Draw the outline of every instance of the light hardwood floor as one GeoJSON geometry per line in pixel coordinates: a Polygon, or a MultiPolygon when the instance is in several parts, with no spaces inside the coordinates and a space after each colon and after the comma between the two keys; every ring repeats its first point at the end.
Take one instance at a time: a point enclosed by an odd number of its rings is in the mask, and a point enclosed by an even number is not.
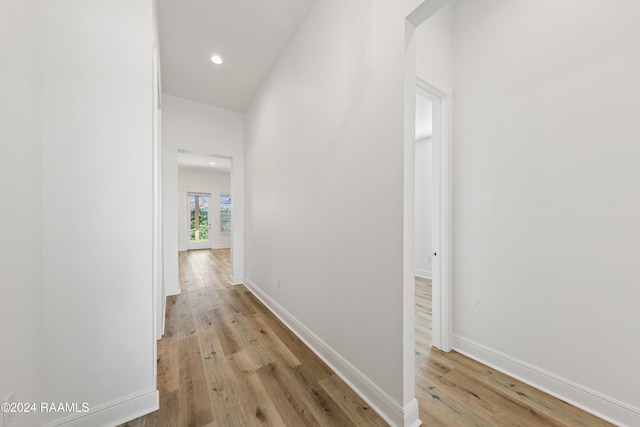
{"type": "Polygon", "coordinates": [[[229,249],[181,252],[179,260],[182,295],[168,298],[165,337],[158,342],[158,388],[160,392],[160,410],[125,424],[129,427],[153,426],[182,427],[223,426],[386,426],[385,422],[243,286],[229,286],[229,249]]]}
{"type": "MultiPolygon", "coordinates": [[[[158,342],[158,387],[160,391],[160,410],[123,425],[127,427],[173,426],[178,427],[270,425],[279,426],[384,426],[384,421],[277,319],[243,286],[229,286],[229,250],[204,250],[180,253],[180,275],[182,294],[168,299],[165,337],[158,342]]],[[[454,352],[446,354],[431,348],[431,287],[429,281],[416,282],[416,386],[421,418],[425,426],[600,426],[610,425],[573,407],[454,352]]]]}
{"type": "Polygon", "coordinates": [[[612,425],[564,402],[477,362],[454,351],[445,353],[431,347],[431,280],[416,278],[415,292],[416,298],[416,391],[420,409],[420,418],[425,426],[520,426],[524,427],[549,426],[582,427],[612,425]]]}

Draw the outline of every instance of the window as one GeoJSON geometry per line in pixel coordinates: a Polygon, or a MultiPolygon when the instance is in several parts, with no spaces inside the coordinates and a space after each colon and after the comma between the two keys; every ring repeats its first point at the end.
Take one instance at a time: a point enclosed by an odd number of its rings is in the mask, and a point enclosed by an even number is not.
{"type": "Polygon", "coordinates": [[[223,233],[227,233],[231,232],[231,195],[220,195],[220,231],[223,233]]]}

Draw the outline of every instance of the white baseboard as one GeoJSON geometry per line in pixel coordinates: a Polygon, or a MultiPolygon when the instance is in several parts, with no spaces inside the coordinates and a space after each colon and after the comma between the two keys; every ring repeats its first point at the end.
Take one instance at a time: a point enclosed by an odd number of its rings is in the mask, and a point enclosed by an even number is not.
{"type": "Polygon", "coordinates": [[[181,295],[181,289],[179,283],[174,284],[176,285],[165,287],[165,296],[181,295]]]}
{"type": "Polygon", "coordinates": [[[419,427],[423,424],[419,417],[419,408],[418,401],[415,397],[413,400],[402,409],[404,416],[403,422],[402,426],[407,427],[419,427]]]}
{"type": "Polygon", "coordinates": [[[568,380],[473,341],[459,336],[454,336],[454,347],[456,351],[545,392],[601,418],[619,426],[640,426],[640,409],[568,380]]]}
{"type": "Polygon", "coordinates": [[[240,285],[244,284],[244,278],[241,276],[236,276],[230,275],[229,278],[229,284],[234,286],[236,285],[240,285]]]}
{"type": "Polygon", "coordinates": [[[230,245],[228,243],[226,244],[219,244],[213,243],[212,245],[212,249],[230,249],[230,245]]]}
{"type": "Polygon", "coordinates": [[[417,427],[421,425],[419,418],[418,404],[416,398],[404,407],[395,401],[347,360],[322,340],[286,310],[265,293],[249,279],[245,277],[244,284],[259,300],[295,334],[366,402],[388,423],[392,426],[403,427],[417,427]]]}
{"type": "Polygon", "coordinates": [[[432,272],[427,270],[416,269],[414,275],[418,277],[429,279],[431,280],[432,278],[432,272]]]}
{"type": "Polygon", "coordinates": [[[74,414],[65,417],[42,425],[42,427],[94,427],[117,426],[159,409],[159,392],[155,389],[150,389],[133,395],[94,407],[90,407],[90,412],[74,414]]]}

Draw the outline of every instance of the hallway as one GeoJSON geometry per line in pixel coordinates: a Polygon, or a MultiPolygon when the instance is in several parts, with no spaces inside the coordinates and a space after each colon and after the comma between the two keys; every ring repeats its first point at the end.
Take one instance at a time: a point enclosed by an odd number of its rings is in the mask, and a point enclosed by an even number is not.
{"type": "Polygon", "coordinates": [[[230,249],[180,252],[180,279],[182,294],[168,298],[165,337],[158,342],[158,388],[160,392],[160,410],[127,423],[126,427],[187,426],[191,427],[268,425],[276,426],[385,426],[385,422],[273,315],[243,286],[228,286],[230,249]]]}
{"type": "MultiPolygon", "coordinates": [[[[188,426],[192,427],[268,425],[275,426],[383,426],[387,424],[243,286],[229,286],[230,249],[180,252],[179,260],[182,294],[168,298],[165,337],[158,342],[158,387],[160,391],[160,410],[127,423],[124,427],[188,426]]],[[[424,279],[416,279],[416,392],[420,407],[420,418],[425,426],[541,426],[582,426],[597,427],[611,425],[583,411],[453,351],[447,354],[431,347],[431,281],[424,279]]]]}

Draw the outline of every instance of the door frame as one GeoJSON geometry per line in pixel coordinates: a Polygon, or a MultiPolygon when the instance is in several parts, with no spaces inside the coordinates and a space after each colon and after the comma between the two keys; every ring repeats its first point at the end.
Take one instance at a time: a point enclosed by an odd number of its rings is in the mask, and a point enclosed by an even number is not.
{"type": "MultiPolygon", "coordinates": [[[[237,155],[220,154],[225,152],[225,150],[214,151],[215,155],[208,152],[196,151],[182,148],[178,148],[176,152],[191,154],[208,157],[215,157],[229,159],[231,162],[231,185],[230,192],[233,204],[232,211],[231,253],[231,271],[228,282],[232,285],[244,284],[244,159],[241,153],[234,153],[237,155]]],[[[176,192],[178,198],[182,196],[176,192]]]]}
{"type": "MultiPolygon", "coordinates": [[[[415,398],[415,350],[416,346],[415,331],[415,102],[417,82],[416,65],[417,54],[415,32],[416,28],[453,0],[425,0],[405,19],[404,94],[404,147],[403,255],[402,295],[403,307],[403,334],[402,351],[403,355],[402,382],[403,401],[405,408],[405,425],[420,426],[417,398],[415,398]]],[[[439,216],[438,235],[440,239],[435,251],[438,255],[433,258],[434,270],[439,269],[439,290],[438,299],[435,303],[440,305],[438,319],[432,318],[438,324],[436,338],[439,342],[433,340],[433,344],[445,351],[452,350],[452,286],[451,263],[452,246],[451,207],[451,172],[452,168],[451,137],[452,98],[450,94],[433,91],[437,96],[441,112],[439,121],[442,132],[439,150],[433,156],[433,163],[438,165],[437,182],[440,189],[438,199],[440,206],[435,214],[439,216]]]]}
{"type": "Polygon", "coordinates": [[[425,98],[432,102],[433,131],[432,140],[433,145],[432,164],[432,242],[433,246],[432,281],[432,346],[447,352],[452,351],[452,310],[451,267],[451,255],[450,184],[451,180],[450,175],[449,112],[450,96],[416,76],[416,94],[425,98]]]}
{"type": "MultiPolygon", "coordinates": [[[[153,299],[154,335],[157,341],[164,336],[165,322],[166,296],[164,282],[164,266],[163,215],[162,211],[163,203],[162,160],[162,97],[159,53],[158,48],[154,48],[152,64],[153,80],[152,143],[153,184],[153,209],[152,216],[153,238],[152,260],[153,264],[152,272],[153,290],[153,299]]],[[[156,360],[156,347],[155,342],[153,346],[154,360],[156,360]]],[[[157,369],[157,364],[154,364],[154,369],[157,369]]]]}
{"type": "Polygon", "coordinates": [[[187,250],[194,250],[211,249],[212,245],[212,225],[211,216],[212,194],[208,193],[198,192],[187,192],[187,207],[186,205],[187,213],[187,231],[188,235],[187,240],[187,250]],[[190,237],[190,196],[207,196],[209,200],[208,209],[208,221],[207,225],[208,229],[208,239],[206,244],[198,243],[192,244],[190,237]]]}

